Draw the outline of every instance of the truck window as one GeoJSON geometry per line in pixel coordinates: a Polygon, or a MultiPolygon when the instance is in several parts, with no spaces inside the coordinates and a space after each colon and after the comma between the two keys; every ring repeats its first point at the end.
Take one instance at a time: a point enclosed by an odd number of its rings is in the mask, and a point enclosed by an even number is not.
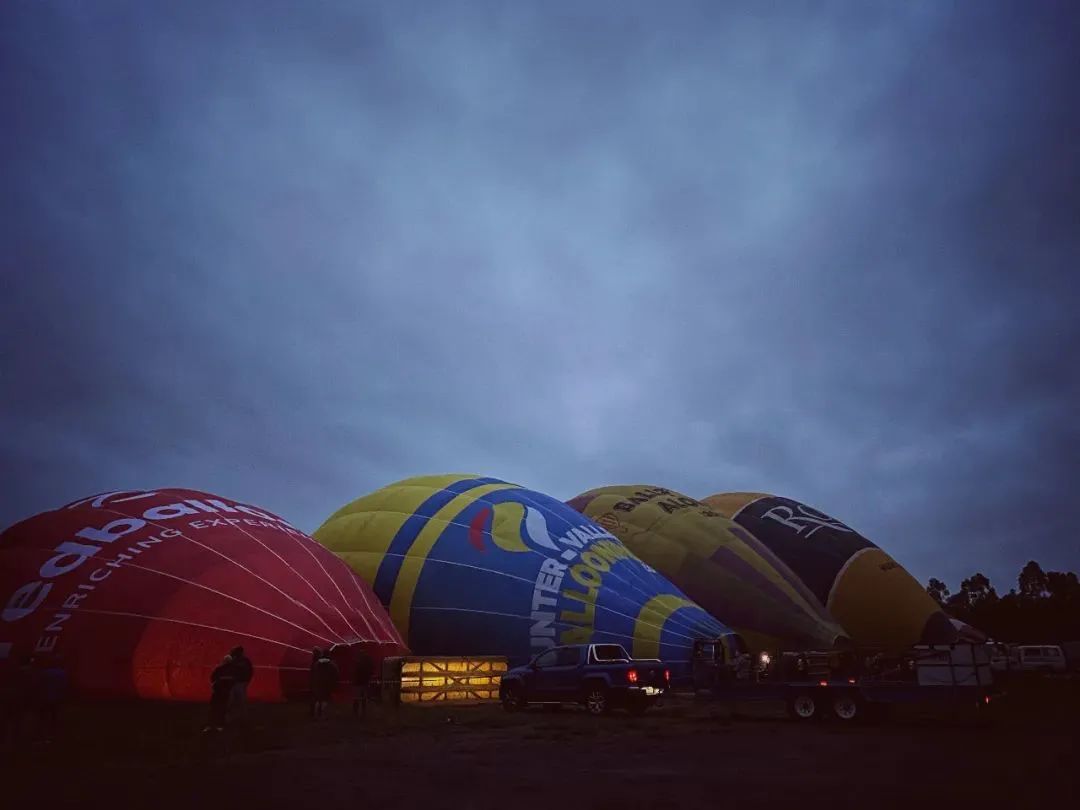
{"type": "Polygon", "coordinates": [[[556,666],[576,666],[579,661],[579,649],[571,647],[559,649],[555,651],[557,653],[556,666]]]}
{"type": "Polygon", "coordinates": [[[539,656],[535,659],[536,666],[542,668],[556,665],[558,650],[549,650],[539,656]]]}
{"type": "Polygon", "coordinates": [[[629,659],[629,656],[621,646],[616,644],[599,644],[593,646],[593,654],[597,661],[610,661],[624,659],[629,659]]]}

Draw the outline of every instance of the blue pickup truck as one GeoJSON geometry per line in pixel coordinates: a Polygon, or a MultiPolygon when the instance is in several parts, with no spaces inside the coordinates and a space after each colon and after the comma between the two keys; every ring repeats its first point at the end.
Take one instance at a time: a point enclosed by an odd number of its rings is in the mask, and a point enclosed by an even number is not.
{"type": "Polygon", "coordinates": [[[670,672],[660,660],[633,660],[622,646],[617,644],[586,644],[554,647],[536,656],[526,665],[511,670],[501,678],[500,697],[506,711],[517,711],[531,704],[559,704],[570,703],[582,705],[593,715],[605,714],[613,708],[624,708],[634,714],[643,713],[670,688],[670,672]]]}

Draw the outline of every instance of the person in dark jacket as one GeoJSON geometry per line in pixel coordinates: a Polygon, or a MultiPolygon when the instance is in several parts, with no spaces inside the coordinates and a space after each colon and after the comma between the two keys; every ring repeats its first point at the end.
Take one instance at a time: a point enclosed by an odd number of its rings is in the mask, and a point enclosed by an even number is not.
{"type": "Polygon", "coordinates": [[[235,679],[229,699],[229,715],[231,719],[240,720],[245,716],[246,712],[248,686],[253,676],[253,665],[251,661],[246,655],[242,646],[236,646],[230,653],[234,669],[234,675],[235,679]]]}
{"type": "Polygon", "coordinates": [[[326,652],[323,652],[312,668],[312,681],[311,685],[314,701],[314,713],[315,719],[323,719],[334,688],[338,682],[339,674],[338,668],[326,652]]]}
{"type": "Polygon", "coordinates": [[[214,730],[219,732],[224,729],[229,701],[236,678],[236,673],[231,655],[226,655],[221,663],[211,674],[212,695],[210,704],[209,721],[208,725],[204,728],[204,732],[214,730]]]}
{"type": "Polygon", "coordinates": [[[371,680],[374,673],[374,662],[371,656],[364,650],[359,650],[354,668],[354,690],[353,713],[354,717],[366,717],[367,706],[371,680]]]}

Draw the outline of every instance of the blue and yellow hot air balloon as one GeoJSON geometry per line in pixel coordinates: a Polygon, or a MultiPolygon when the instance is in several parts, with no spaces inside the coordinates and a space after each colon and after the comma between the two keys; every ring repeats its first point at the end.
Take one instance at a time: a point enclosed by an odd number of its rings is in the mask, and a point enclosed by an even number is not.
{"type": "Polygon", "coordinates": [[[632,552],[671,581],[717,619],[734,628],[755,650],[828,649],[845,642],[845,632],[793,571],[756,538],[708,506],[678,492],[659,486],[628,485],[596,488],[573,499],[567,503],[617,536],[632,552]]]}
{"type": "Polygon", "coordinates": [[[703,502],[728,517],[764,544],[795,572],[855,641],[861,644],[902,647],[918,643],[951,643],[957,641],[958,633],[948,617],[915,579],[887,553],[846,524],[794,500],[760,493],[727,493],[706,497],[703,502]]]}
{"type": "Polygon", "coordinates": [[[658,658],[670,663],[674,677],[687,676],[694,639],[718,637],[730,631],[653,569],[644,564],[606,530],[553,497],[497,479],[470,475],[440,475],[403,480],[356,500],[334,513],[313,535],[371,585],[413,653],[423,655],[505,655],[514,665],[557,643],[619,642],[638,658],[658,658]]]}

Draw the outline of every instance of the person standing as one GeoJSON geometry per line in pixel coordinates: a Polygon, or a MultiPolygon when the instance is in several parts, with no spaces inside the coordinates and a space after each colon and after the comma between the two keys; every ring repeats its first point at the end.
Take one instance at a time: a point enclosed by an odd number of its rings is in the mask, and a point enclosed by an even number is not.
{"type": "Polygon", "coordinates": [[[227,654],[220,665],[213,670],[210,679],[212,687],[212,692],[208,724],[202,731],[224,731],[228,706],[234,684],[236,680],[232,657],[227,654]]]}
{"type": "Polygon", "coordinates": [[[371,656],[362,649],[358,651],[355,665],[353,682],[354,688],[353,715],[357,718],[366,717],[367,705],[369,697],[370,685],[374,670],[374,662],[371,656]]]}
{"type": "Polygon", "coordinates": [[[324,719],[327,708],[334,688],[337,683],[340,674],[337,666],[325,651],[321,651],[321,655],[315,663],[312,670],[312,690],[314,702],[314,716],[316,720],[324,719]]]}
{"type": "Polygon", "coordinates": [[[739,652],[736,657],[735,662],[735,669],[736,679],[742,681],[749,680],[751,660],[749,653],[745,652],[739,652]]]}
{"type": "Polygon", "coordinates": [[[243,646],[236,646],[230,653],[234,670],[234,679],[229,701],[229,715],[231,719],[240,720],[244,718],[246,711],[248,687],[253,676],[253,665],[251,661],[246,655],[243,646]]]}

